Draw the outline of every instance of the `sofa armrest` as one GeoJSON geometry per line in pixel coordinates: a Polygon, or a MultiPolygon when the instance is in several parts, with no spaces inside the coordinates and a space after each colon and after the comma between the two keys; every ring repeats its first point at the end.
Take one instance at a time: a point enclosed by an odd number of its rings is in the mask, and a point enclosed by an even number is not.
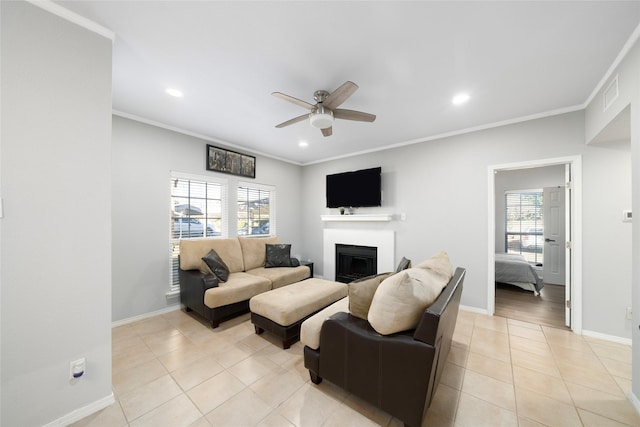
{"type": "MultiPolygon", "coordinates": [[[[187,270],[179,269],[179,277],[180,287],[181,303],[190,308],[197,309],[204,306],[204,294],[211,286],[206,284],[204,279],[205,275],[198,270],[187,270]]],[[[217,279],[214,279],[216,286],[218,282],[217,279]]]]}

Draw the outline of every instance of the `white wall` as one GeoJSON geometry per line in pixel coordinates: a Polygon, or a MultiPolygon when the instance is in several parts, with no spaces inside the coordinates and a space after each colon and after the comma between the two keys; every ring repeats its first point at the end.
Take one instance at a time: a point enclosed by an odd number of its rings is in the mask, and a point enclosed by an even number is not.
{"type": "Polygon", "coordinates": [[[517,190],[543,189],[545,187],[551,187],[564,185],[565,177],[565,165],[555,165],[551,166],[539,167],[515,170],[499,171],[495,177],[495,248],[496,252],[504,252],[506,248],[504,243],[505,229],[504,214],[505,216],[505,200],[504,195],[506,191],[517,190]]]}
{"type": "MultiPolygon", "coordinates": [[[[121,117],[113,116],[113,153],[112,178],[113,196],[112,209],[113,231],[113,321],[121,321],[178,306],[180,297],[167,298],[166,294],[169,290],[169,268],[170,172],[173,171],[203,176],[213,176],[228,180],[230,216],[235,214],[236,187],[239,180],[276,186],[277,233],[281,241],[292,244],[292,254],[304,254],[300,235],[301,221],[299,211],[301,192],[301,167],[262,156],[256,156],[256,179],[205,171],[207,141],[121,117]]],[[[229,221],[230,236],[236,235],[235,221],[229,221]]],[[[221,144],[208,142],[217,146],[221,144]]],[[[229,147],[237,151],[243,150],[229,147]]]]}
{"type": "Polygon", "coordinates": [[[58,420],[87,406],[97,410],[113,401],[111,386],[111,223],[110,217],[111,40],[73,24],[26,2],[1,2],[2,15],[1,140],[2,161],[0,169],[5,214],[1,221],[1,253],[2,419],[2,426],[39,426],[58,420]],[[69,379],[69,363],[80,357],[86,357],[87,367],[84,377],[74,382],[69,379]]]}
{"type": "MultiPolygon", "coordinates": [[[[598,261],[585,264],[583,273],[585,294],[583,312],[583,328],[605,334],[630,338],[630,329],[624,322],[624,311],[631,295],[629,276],[632,256],[628,253],[617,253],[595,241],[603,230],[613,230],[621,226],[620,217],[601,216],[601,201],[612,189],[630,195],[630,180],[622,183],[617,173],[604,172],[628,161],[630,152],[606,147],[589,147],[584,144],[584,112],[575,112],[429,142],[304,167],[304,188],[317,188],[315,192],[304,192],[302,210],[305,247],[316,263],[317,274],[323,274],[322,249],[322,227],[351,227],[347,225],[322,224],[320,215],[326,213],[324,194],[324,178],[326,174],[365,167],[382,166],[384,198],[384,207],[374,209],[397,214],[406,213],[406,220],[374,225],[357,225],[361,227],[390,228],[396,231],[396,262],[402,255],[419,262],[441,249],[448,252],[454,264],[468,269],[461,304],[487,310],[488,220],[488,166],[533,160],[582,155],[585,184],[583,188],[584,253],[585,259],[598,261]],[[609,275],[604,287],[601,280],[603,274],[609,275]],[[600,303],[607,300],[606,308],[600,303]]],[[[611,211],[621,212],[625,205],[612,202],[611,211]]]]}

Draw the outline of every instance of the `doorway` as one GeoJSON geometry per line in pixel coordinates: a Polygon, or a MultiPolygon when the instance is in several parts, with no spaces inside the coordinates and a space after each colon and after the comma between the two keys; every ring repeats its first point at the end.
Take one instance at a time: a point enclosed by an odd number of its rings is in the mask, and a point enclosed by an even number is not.
{"type": "MultiPolygon", "coordinates": [[[[499,174],[514,171],[541,168],[559,169],[564,171],[562,190],[566,198],[565,203],[565,214],[556,218],[566,228],[564,242],[550,242],[558,255],[557,251],[561,251],[566,259],[565,264],[564,281],[566,285],[562,291],[549,285],[547,289],[548,299],[554,301],[554,310],[564,310],[565,324],[575,332],[580,333],[582,316],[581,309],[581,215],[581,156],[559,158],[489,166],[489,247],[487,289],[489,314],[496,314],[495,253],[501,251],[497,250],[504,241],[505,248],[501,252],[506,252],[506,243],[504,226],[500,228],[500,223],[504,223],[504,217],[496,218],[496,198],[504,198],[504,192],[496,188],[499,174]],[[565,188],[564,183],[569,183],[565,188]]],[[[512,294],[519,297],[532,298],[537,298],[533,292],[522,291],[522,295],[512,294]]],[[[558,240],[546,235],[539,238],[542,240],[558,240]]],[[[503,292],[498,290],[502,304],[503,292]]],[[[560,225],[558,221],[553,227],[560,225]]],[[[539,272],[542,276],[542,267],[539,272]]]]}

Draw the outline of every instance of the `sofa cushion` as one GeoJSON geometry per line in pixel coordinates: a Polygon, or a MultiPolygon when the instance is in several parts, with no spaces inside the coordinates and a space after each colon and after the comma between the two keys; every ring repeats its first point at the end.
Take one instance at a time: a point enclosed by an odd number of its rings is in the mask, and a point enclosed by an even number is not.
{"type": "Polygon", "coordinates": [[[277,243],[279,244],[266,244],[265,266],[266,268],[281,267],[291,267],[291,259],[290,255],[291,245],[287,244],[277,243]]]}
{"type": "Polygon", "coordinates": [[[229,274],[229,269],[222,259],[214,249],[211,249],[209,253],[204,257],[202,259],[209,268],[213,274],[222,282],[227,282],[229,274]]]}
{"type": "Polygon", "coordinates": [[[180,268],[184,270],[199,270],[206,275],[212,273],[202,259],[212,248],[216,251],[232,273],[244,271],[243,255],[238,238],[227,238],[223,239],[182,240],[180,243],[180,268]]]}
{"type": "Polygon", "coordinates": [[[267,291],[271,289],[271,282],[265,278],[243,272],[236,272],[229,275],[228,281],[224,283],[220,283],[218,287],[212,288],[207,290],[204,295],[204,302],[207,307],[212,308],[218,307],[242,301],[248,300],[254,296],[267,291]]]}
{"type": "Polygon", "coordinates": [[[245,271],[265,266],[266,248],[267,243],[272,244],[279,243],[278,236],[271,236],[269,237],[239,237],[238,239],[240,243],[245,271]]]}
{"type": "Polygon", "coordinates": [[[310,271],[308,267],[304,266],[300,266],[296,267],[279,267],[269,268],[261,267],[246,271],[247,273],[268,279],[271,283],[273,289],[292,284],[308,278],[310,277],[310,271]]]}
{"type": "Polygon", "coordinates": [[[302,323],[300,333],[300,340],[304,345],[317,350],[320,346],[320,334],[323,322],[337,312],[349,312],[349,297],[345,297],[337,301],[310,317],[302,323]]]}
{"type": "Polygon", "coordinates": [[[371,276],[356,280],[348,283],[349,305],[349,311],[352,315],[362,319],[367,320],[369,309],[374,295],[380,283],[394,273],[382,273],[380,274],[371,276]]]}
{"type": "Polygon", "coordinates": [[[420,268],[411,268],[395,274],[384,280],[379,286],[373,298],[368,315],[368,321],[377,332],[383,335],[387,335],[415,328],[419,321],[425,309],[435,301],[449,280],[431,270],[420,268]]]}
{"type": "Polygon", "coordinates": [[[430,258],[418,264],[416,267],[426,269],[432,271],[446,279],[447,283],[453,275],[453,267],[451,263],[447,253],[442,251],[434,255],[430,258]]]}

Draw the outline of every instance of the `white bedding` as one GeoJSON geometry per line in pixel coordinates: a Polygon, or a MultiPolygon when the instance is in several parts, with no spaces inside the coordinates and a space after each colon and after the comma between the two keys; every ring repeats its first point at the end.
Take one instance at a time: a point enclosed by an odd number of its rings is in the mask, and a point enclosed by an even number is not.
{"type": "Polygon", "coordinates": [[[495,253],[495,281],[497,282],[515,285],[527,290],[532,290],[537,296],[544,285],[533,266],[521,255],[515,254],[495,253]]]}

